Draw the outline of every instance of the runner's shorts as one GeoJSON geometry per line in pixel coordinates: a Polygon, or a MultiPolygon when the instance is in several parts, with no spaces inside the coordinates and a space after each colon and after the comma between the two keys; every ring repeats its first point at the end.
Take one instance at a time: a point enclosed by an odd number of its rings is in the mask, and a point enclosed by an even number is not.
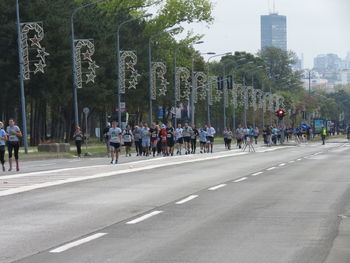
{"type": "Polygon", "coordinates": [[[190,143],[191,139],[191,137],[184,137],[184,142],[186,143],[190,143]]]}
{"type": "Polygon", "coordinates": [[[110,148],[112,151],[116,151],[119,150],[120,146],[120,143],[118,143],[110,142],[110,148]]]}

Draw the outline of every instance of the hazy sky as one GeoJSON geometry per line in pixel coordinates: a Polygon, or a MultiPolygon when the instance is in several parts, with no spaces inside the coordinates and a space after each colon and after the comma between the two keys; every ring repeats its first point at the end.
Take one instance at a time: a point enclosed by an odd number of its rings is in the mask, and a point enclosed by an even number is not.
{"type": "MultiPolygon", "coordinates": [[[[288,49],[295,51],[299,56],[304,53],[304,67],[313,67],[313,58],[319,54],[330,53],[336,53],[343,59],[350,50],[350,0],[276,0],[276,10],[279,14],[287,16],[287,27],[288,49]]],[[[208,27],[203,24],[184,24],[185,30],[192,30],[197,33],[205,34],[204,39],[205,43],[197,46],[196,48],[203,52],[213,51],[217,53],[231,51],[245,51],[256,53],[260,48],[260,15],[269,14],[269,1],[271,11],[273,6],[273,0],[213,0],[215,7],[213,15],[215,19],[214,23],[208,27]]]]}

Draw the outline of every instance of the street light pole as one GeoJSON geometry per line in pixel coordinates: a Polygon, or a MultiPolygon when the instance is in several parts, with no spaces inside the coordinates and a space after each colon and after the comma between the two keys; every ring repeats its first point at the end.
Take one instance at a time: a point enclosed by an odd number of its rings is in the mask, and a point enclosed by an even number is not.
{"type": "Polygon", "coordinates": [[[26,112],[26,105],[25,98],[24,83],[24,79],[23,74],[24,70],[23,66],[24,64],[22,50],[21,32],[20,15],[19,8],[19,4],[18,0],[16,0],[16,7],[17,27],[17,31],[18,37],[17,35],[18,46],[19,66],[19,77],[20,85],[21,105],[22,123],[23,137],[23,141],[25,150],[25,154],[28,154],[28,143],[27,133],[26,112]]]}
{"type": "Polygon", "coordinates": [[[117,30],[116,45],[117,49],[116,60],[116,68],[117,88],[117,97],[118,117],[118,122],[120,126],[121,124],[121,95],[120,88],[121,84],[120,73],[120,31],[122,27],[123,26],[128,23],[139,20],[140,19],[152,16],[152,14],[145,14],[145,15],[135,18],[129,19],[125,21],[118,25],[117,30]]]}

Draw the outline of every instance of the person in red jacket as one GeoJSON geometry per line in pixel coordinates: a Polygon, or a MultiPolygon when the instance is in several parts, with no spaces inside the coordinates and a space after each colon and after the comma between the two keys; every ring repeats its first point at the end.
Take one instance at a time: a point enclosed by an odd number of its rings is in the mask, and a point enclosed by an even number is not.
{"type": "Polygon", "coordinates": [[[168,156],[169,154],[168,150],[167,135],[167,130],[165,125],[163,124],[161,127],[161,129],[159,133],[159,135],[161,143],[162,150],[163,156],[168,156]]]}

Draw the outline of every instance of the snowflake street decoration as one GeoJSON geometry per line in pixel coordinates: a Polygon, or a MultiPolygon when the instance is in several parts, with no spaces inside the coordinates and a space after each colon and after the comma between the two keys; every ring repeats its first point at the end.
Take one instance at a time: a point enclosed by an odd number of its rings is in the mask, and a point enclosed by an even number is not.
{"type": "Polygon", "coordinates": [[[216,89],[215,90],[215,91],[213,95],[213,101],[216,103],[220,102],[223,94],[223,91],[216,89]]]}
{"type": "Polygon", "coordinates": [[[151,90],[151,96],[152,100],[156,100],[157,96],[165,96],[167,91],[167,87],[169,84],[165,77],[165,75],[167,71],[166,65],[162,62],[153,62],[152,65],[152,70],[151,81],[152,85],[151,90]],[[157,79],[161,80],[160,81],[160,86],[157,93],[157,79]]]}
{"type": "Polygon", "coordinates": [[[94,44],[91,40],[85,39],[81,39],[83,40],[77,40],[76,39],[74,48],[75,64],[75,69],[76,87],[78,88],[82,88],[83,83],[90,83],[90,82],[94,83],[95,81],[96,75],[96,71],[99,67],[92,59],[92,57],[95,52],[95,48],[94,44]],[[84,72],[85,78],[83,78],[82,68],[83,66],[83,62],[87,63],[89,65],[88,67],[88,71],[84,72]],[[86,51],[82,53],[82,49],[86,49],[86,51]]]}
{"type": "Polygon", "coordinates": [[[44,37],[44,31],[42,26],[38,23],[34,22],[35,23],[21,23],[21,35],[20,37],[22,53],[23,65],[23,71],[22,73],[25,80],[30,80],[30,73],[33,72],[36,74],[40,72],[44,74],[44,69],[46,66],[46,58],[50,54],[46,52],[44,47],[42,47],[41,42],[44,37]],[[35,69],[31,71],[30,62],[30,49],[35,49],[37,53],[36,58],[38,58],[34,63],[35,69]],[[28,37],[32,30],[35,36],[32,37],[28,37]]]}
{"type": "Polygon", "coordinates": [[[212,106],[213,104],[213,90],[216,90],[217,77],[213,76],[208,77],[209,80],[207,84],[207,93],[209,105],[212,106]]]}
{"type": "Polygon", "coordinates": [[[207,90],[205,85],[207,81],[207,75],[203,72],[197,72],[194,74],[194,78],[193,97],[194,103],[197,103],[198,101],[198,95],[200,100],[205,100],[206,98],[207,90]]]}
{"type": "Polygon", "coordinates": [[[258,89],[254,90],[256,91],[255,95],[258,102],[258,108],[261,109],[263,108],[263,103],[264,105],[263,101],[264,93],[262,90],[258,89]]]}
{"type": "Polygon", "coordinates": [[[176,88],[175,86],[176,92],[176,101],[186,100],[188,101],[191,93],[190,86],[190,72],[187,68],[183,67],[180,67],[176,68],[176,76],[175,74],[176,82],[176,88]]]}
{"type": "Polygon", "coordinates": [[[263,103],[263,112],[265,112],[269,110],[270,111],[272,111],[273,106],[272,93],[268,92],[266,92],[265,94],[264,92],[263,103]]]}
{"type": "Polygon", "coordinates": [[[276,94],[275,95],[274,93],[273,98],[274,111],[278,111],[281,107],[284,107],[284,99],[283,97],[276,94]]]}
{"type": "Polygon", "coordinates": [[[136,89],[137,83],[138,85],[138,78],[141,76],[135,68],[135,66],[137,63],[137,56],[134,51],[121,51],[120,56],[120,63],[119,67],[120,77],[120,92],[121,94],[125,94],[126,89],[136,89]],[[127,73],[129,73],[131,79],[127,79],[127,73]]]}

